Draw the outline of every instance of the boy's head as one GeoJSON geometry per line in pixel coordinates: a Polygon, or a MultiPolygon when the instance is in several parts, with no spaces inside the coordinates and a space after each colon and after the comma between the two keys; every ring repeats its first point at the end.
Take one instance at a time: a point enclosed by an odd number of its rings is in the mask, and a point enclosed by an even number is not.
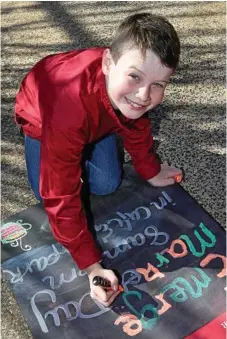
{"type": "Polygon", "coordinates": [[[171,76],[178,65],[180,52],[180,43],[176,32],[173,27],[165,18],[147,13],[139,13],[126,18],[119,26],[109,49],[104,51],[102,68],[106,78],[107,88],[108,94],[113,106],[121,111],[123,115],[132,119],[136,119],[143,115],[145,112],[159,104],[163,99],[165,87],[168,83],[171,76]]]}

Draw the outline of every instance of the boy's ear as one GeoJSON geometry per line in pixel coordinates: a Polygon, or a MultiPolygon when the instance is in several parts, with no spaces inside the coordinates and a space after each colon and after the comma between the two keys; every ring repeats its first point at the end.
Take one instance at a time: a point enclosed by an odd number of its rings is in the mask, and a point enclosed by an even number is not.
{"type": "Polygon", "coordinates": [[[102,70],[105,75],[109,75],[109,74],[111,63],[112,58],[111,57],[110,51],[109,49],[105,49],[103,53],[102,62],[102,70]]]}

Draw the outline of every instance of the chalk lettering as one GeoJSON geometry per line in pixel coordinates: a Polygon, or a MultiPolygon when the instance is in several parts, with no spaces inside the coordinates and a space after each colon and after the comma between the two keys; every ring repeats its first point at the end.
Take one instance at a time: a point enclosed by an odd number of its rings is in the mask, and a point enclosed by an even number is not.
{"type": "Polygon", "coordinates": [[[101,225],[96,225],[94,226],[96,231],[99,231],[103,229],[103,232],[109,232],[104,236],[102,236],[102,240],[104,243],[108,243],[108,238],[112,235],[113,231],[112,228],[108,228],[110,227],[106,224],[99,224],[101,225]]]}
{"type": "Polygon", "coordinates": [[[128,217],[132,220],[141,220],[139,219],[145,220],[149,218],[150,218],[151,214],[151,212],[149,208],[144,206],[140,206],[136,208],[133,212],[129,213],[124,213],[124,215],[128,217]],[[142,214],[142,216],[144,211],[145,213],[143,214],[145,214],[144,218],[140,215],[142,214]],[[141,214],[140,213],[141,210],[141,214]]]}
{"type": "Polygon", "coordinates": [[[36,271],[40,272],[43,271],[49,266],[56,264],[60,258],[60,256],[68,252],[69,251],[62,247],[62,252],[61,252],[57,249],[55,245],[52,245],[53,253],[46,257],[44,256],[38,257],[40,258],[33,259],[25,264],[25,268],[16,267],[16,272],[14,272],[10,270],[3,270],[3,272],[10,275],[11,276],[10,283],[13,284],[20,282],[23,282],[24,277],[28,272],[33,273],[31,272],[36,271]],[[22,272],[22,269],[24,269],[24,272],[22,272]]]}
{"type": "Polygon", "coordinates": [[[42,282],[49,280],[49,285],[52,290],[60,288],[63,284],[64,283],[70,283],[76,279],[77,279],[78,276],[83,276],[88,274],[84,271],[82,271],[78,270],[78,271],[74,268],[72,268],[70,274],[70,275],[67,280],[65,277],[65,274],[67,273],[61,272],[58,284],[55,284],[55,279],[57,279],[53,276],[47,276],[43,277],[42,282]]]}
{"type": "Polygon", "coordinates": [[[162,192],[163,197],[164,196],[167,201],[173,205],[176,205],[176,203],[174,203],[170,196],[169,196],[167,192],[163,191],[162,192]]]}
{"type": "Polygon", "coordinates": [[[221,272],[220,271],[217,275],[217,277],[221,278],[225,276],[226,276],[226,262],[227,258],[223,255],[215,254],[209,254],[200,262],[200,266],[203,267],[207,266],[211,260],[213,260],[217,258],[220,258],[222,261],[224,267],[221,272]]]}
{"type": "Polygon", "coordinates": [[[118,218],[114,218],[109,220],[106,222],[109,226],[110,224],[110,223],[115,222],[118,224],[116,224],[112,227],[117,227],[118,226],[122,228],[124,225],[122,220],[118,218]]]}
{"type": "Polygon", "coordinates": [[[159,197],[160,202],[160,206],[157,202],[152,202],[150,203],[151,207],[153,205],[159,210],[163,209],[167,204],[166,200],[162,197],[159,197]]]}
{"type": "Polygon", "coordinates": [[[157,260],[159,261],[159,264],[157,264],[157,267],[161,267],[165,264],[168,264],[170,262],[169,259],[168,259],[163,256],[164,255],[160,253],[156,253],[156,255],[155,255],[157,260]]]}
{"type": "Polygon", "coordinates": [[[144,233],[147,237],[154,237],[153,241],[149,244],[151,245],[160,246],[165,245],[168,241],[170,236],[166,232],[162,232],[158,231],[158,229],[154,226],[149,226],[145,228],[144,233]],[[164,237],[164,240],[162,241],[157,241],[158,237],[159,239],[160,237],[164,237]],[[151,229],[151,233],[150,231],[151,229]]]}
{"type": "Polygon", "coordinates": [[[140,320],[134,315],[129,313],[130,314],[122,315],[118,318],[116,320],[114,323],[114,325],[120,325],[118,324],[123,323],[125,324],[122,329],[123,329],[123,333],[124,332],[130,336],[134,336],[138,334],[142,331],[142,325],[140,320]]]}
{"type": "Polygon", "coordinates": [[[164,300],[163,295],[161,292],[160,294],[155,296],[155,298],[163,303],[163,307],[162,305],[161,309],[158,310],[158,314],[160,315],[166,312],[166,311],[172,307],[172,305],[171,305],[164,300]]]}
{"type": "Polygon", "coordinates": [[[140,246],[144,245],[144,244],[146,240],[145,241],[145,237],[142,233],[138,233],[133,236],[130,236],[125,239],[123,239],[123,243],[122,243],[123,245],[125,241],[128,244],[132,243],[133,246],[140,246]]]}
{"type": "Polygon", "coordinates": [[[127,226],[127,230],[132,231],[132,227],[131,220],[127,219],[127,215],[124,214],[120,212],[116,212],[117,215],[121,217],[122,217],[122,218],[126,224],[127,226]]]}
{"type": "MultiPolygon", "coordinates": [[[[145,241],[145,237],[142,233],[138,233],[133,236],[130,236],[125,239],[123,238],[117,247],[111,248],[111,252],[108,250],[104,251],[103,255],[111,259],[112,259],[116,258],[119,254],[124,252],[133,247],[131,246],[140,246],[144,245],[145,241]],[[113,254],[111,253],[113,250],[113,254]]],[[[168,242],[169,238],[169,234],[165,232],[159,232],[157,228],[154,226],[147,226],[144,231],[144,233],[147,238],[151,237],[153,238],[150,244],[151,245],[160,246],[164,245],[168,242]],[[159,237],[164,237],[164,240],[160,241],[158,241],[159,237]]]]}
{"type": "Polygon", "coordinates": [[[160,272],[157,268],[152,265],[153,264],[148,263],[147,265],[147,269],[142,268],[138,268],[135,270],[143,275],[144,275],[145,280],[149,282],[158,278],[164,278],[165,276],[164,274],[160,272]],[[148,275],[152,272],[154,274],[151,276],[148,275]]]}
{"type": "Polygon", "coordinates": [[[123,287],[125,292],[128,292],[128,285],[134,285],[139,284],[139,283],[141,280],[141,274],[136,271],[137,270],[130,269],[128,270],[126,270],[122,275],[122,283],[121,283],[123,287]]]}
{"type": "Polygon", "coordinates": [[[52,303],[55,303],[56,301],[56,296],[54,292],[50,290],[43,290],[38,292],[32,297],[30,302],[32,310],[36,318],[37,319],[42,331],[45,333],[47,333],[49,332],[45,321],[39,310],[36,305],[35,300],[36,296],[37,296],[40,294],[47,294],[51,299],[52,303]]]}
{"type": "Polygon", "coordinates": [[[189,253],[188,252],[186,245],[182,240],[178,239],[177,239],[173,241],[172,242],[170,246],[170,247],[167,252],[174,258],[180,258],[185,256],[189,253]],[[181,245],[181,250],[182,252],[180,253],[175,251],[175,247],[177,243],[180,247],[181,245]]]}
{"type": "MultiPolygon", "coordinates": [[[[150,208],[145,206],[140,206],[131,212],[125,212],[123,213],[119,211],[116,212],[117,216],[118,216],[124,220],[122,221],[121,219],[117,218],[113,218],[106,221],[106,223],[98,225],[95,225],[95,230],[98,232],[108,232],[107,236],[102,237],[103,242],[106,243],[108,242],[108,237],[109,239],[113,232],[112,228],[108,227],[111,223],[117,223],[113,226],[118,226],[122,228],[124,227],[124,223],[126,223],[126,228],[128,231],[132,231],[132,226],[131,221],[140,220],[145,220],[150,218],[152,214],[150,208]]],[[[166,198],[160,197],[158,198],[160,202],[160,204],[157,202],[150,202],[151,207],[153,205],[159,210],[163,209],[168,203],[172,203],[174,205],[173,201],[165,191],[162,191],[162,195],[166,198]]]]}
{"type": "Polygon", "coordinates": [[[146,329],[151,329],[156,323],[159,317],[157,310],[155,306],[150,304],[145,305],[141,310],[142,311],[137,311],[131,304],[128,300],[128,297],[133,295],[137,297],[141,300],[142,298],[142,294],[137,291],[130,291],[128,292],[124,292],[122,297],[125,303],[133,313],[134,314],[136,315],[141,322],[143,328],[146,329]],[[150,312],[153,314],[153,318],[149,319],[145,316],[145,314],[148,310],[150,312]]]}
{"type": "Polygon", "coordinates": [[[50,314],[53,318],[55,326],[59,326],[61,325],[60,318],[58,312],[61,309],[64,313],[64,314],[68,321],[69,320],[74,320],[78,318],[79,314],[79,307],[77,302],[73,301],[71,301],[67,302],[67,303],[59,305],[52,310],[45,313],[45,316],[44,314],[45,320],[50,314]],[[72,310],[75,312],[75,316],[72,316],[71,310],[72,310]],[[69,305],[71,305],[71,309],[70,311],[69,309],[69,305]]]}
{"type": "Polygon", "coordinates": [[[194,231],[194,234],[196,237],[200,242],[201,247],[201,251],[200,252],[196,251],[195,247],[190,239],[187,235],[182,235],[178,238],[185,240],[191,252],[194,256],[199,257],[203,256],[207,247],[211,248],[212,247],[216,244],[216,236],[202,223],[201,222],[199,226],[203,232],[210,240],[210,242],[205,241],[201,236],[197,230],[194,231]]]}
{"type": "Polygon", "coordinates": [[[200,275],[202,279],[202,282],[198,280],[195,276],[191,275],[190,276],[191,279],[195,282],[197,290],[193,290],[193,289],[191,285],[185,278],[179,277],[175,279],[174,280],[171,284],[169,284],[162,289],[160,293],[164,295],[164,293],[171,289],[175,289],[176,291],[170,295],[170,297],[173,301],[178,302],[183,302],[189,298],[185,292],[186,291],[194,298],[199,298],[202,294],[202,289],[207,288],[212,280],[207,276],[203,270],[199,268],[195,268],[195,269],[200,275]],[[184,286],[182,287],[178,286],[177,284],[180,284],[184,286]]]}
{"type": "Polygon", "coordinates": [[[96,301],[97,300],[92,299],[94,303],[98,306],[99,310],[98,312],[90,314],[86,314],[82,313],[81,309],[82,303],[85,297],[90,296],[90,292],[89,292],[82,296],[82,297],[78,303],[74,301],[70,301],[64,304],[61,304],[57,306],[52,310],[45,313],[43,317],[36,304],[35,300],[39,295],[47,294],[50,298],[52,303],[56,303],[56,294],[51,290],[46,289],[35,293],[30,302],[32,310],[39,324],[41,329],[44,333],[48,333],[49,331],[47,326],[45,320],[50,315],[53,319],[55,326],[60,326],[61,323],[58,311],[61,310],[64,312],[67,321],[71,321],[77,319],[78,317],[87,319],[88,318],[93,318],[101,315],[109,311],[111,309],[105,307],[101,304],[96,301]],[[74,316],[69,308],[70,304],[75,314],[74,316]]]}

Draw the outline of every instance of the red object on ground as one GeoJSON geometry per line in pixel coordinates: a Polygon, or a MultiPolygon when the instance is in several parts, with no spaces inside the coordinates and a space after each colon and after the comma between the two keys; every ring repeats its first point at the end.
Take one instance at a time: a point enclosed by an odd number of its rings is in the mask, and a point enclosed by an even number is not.
{"type": "Polygon", "coordinates": [[[174,176],[175,182],[180,183],[181,182],[183,178],[182,175],[177,175],[175,177],[174,176]]]}
{"type": "Polygon", "coordinates": [[[223,314],[217,317],[199,329],[183,339],[215,339],[213,338],[222,339],[226,339],[226,335],[227,331],[226,330],[227,324],[226,317],[226,313],[223,313],[223,314]]]}

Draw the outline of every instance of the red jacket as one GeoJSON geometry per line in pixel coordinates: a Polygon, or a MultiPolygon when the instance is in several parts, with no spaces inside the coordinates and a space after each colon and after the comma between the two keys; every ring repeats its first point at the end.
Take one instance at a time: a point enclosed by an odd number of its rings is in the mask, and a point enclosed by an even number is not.
{"type": "Polygon", "coordinates": [[[41,141],[40,178],[40,192],[55,238],[68,249],[79,268],[83,269],[101,260],[101,254],[96,247],[91,234],[88,230],[86,218],[82,208],[80,197],[81,185],[81,157],[84,146],[97,140],[101,137],[116,131],[123,139],[125,147],[131,156],[137,173],[144,179],[150,179],[160,171],[160,163],[150,151],[153,141],[150,131],[150,120],[145,116],[136,120],[127,119],[122,115],[119,119],[112,107],[107,94],[104,75],[101,69],[101,62],[104,48],[94,48],[85,50],[73,51],[48,56],[37,63],[26,76],[16,97],[15,112],[16,122],[22,126],[25,134],[41,141]]]}

